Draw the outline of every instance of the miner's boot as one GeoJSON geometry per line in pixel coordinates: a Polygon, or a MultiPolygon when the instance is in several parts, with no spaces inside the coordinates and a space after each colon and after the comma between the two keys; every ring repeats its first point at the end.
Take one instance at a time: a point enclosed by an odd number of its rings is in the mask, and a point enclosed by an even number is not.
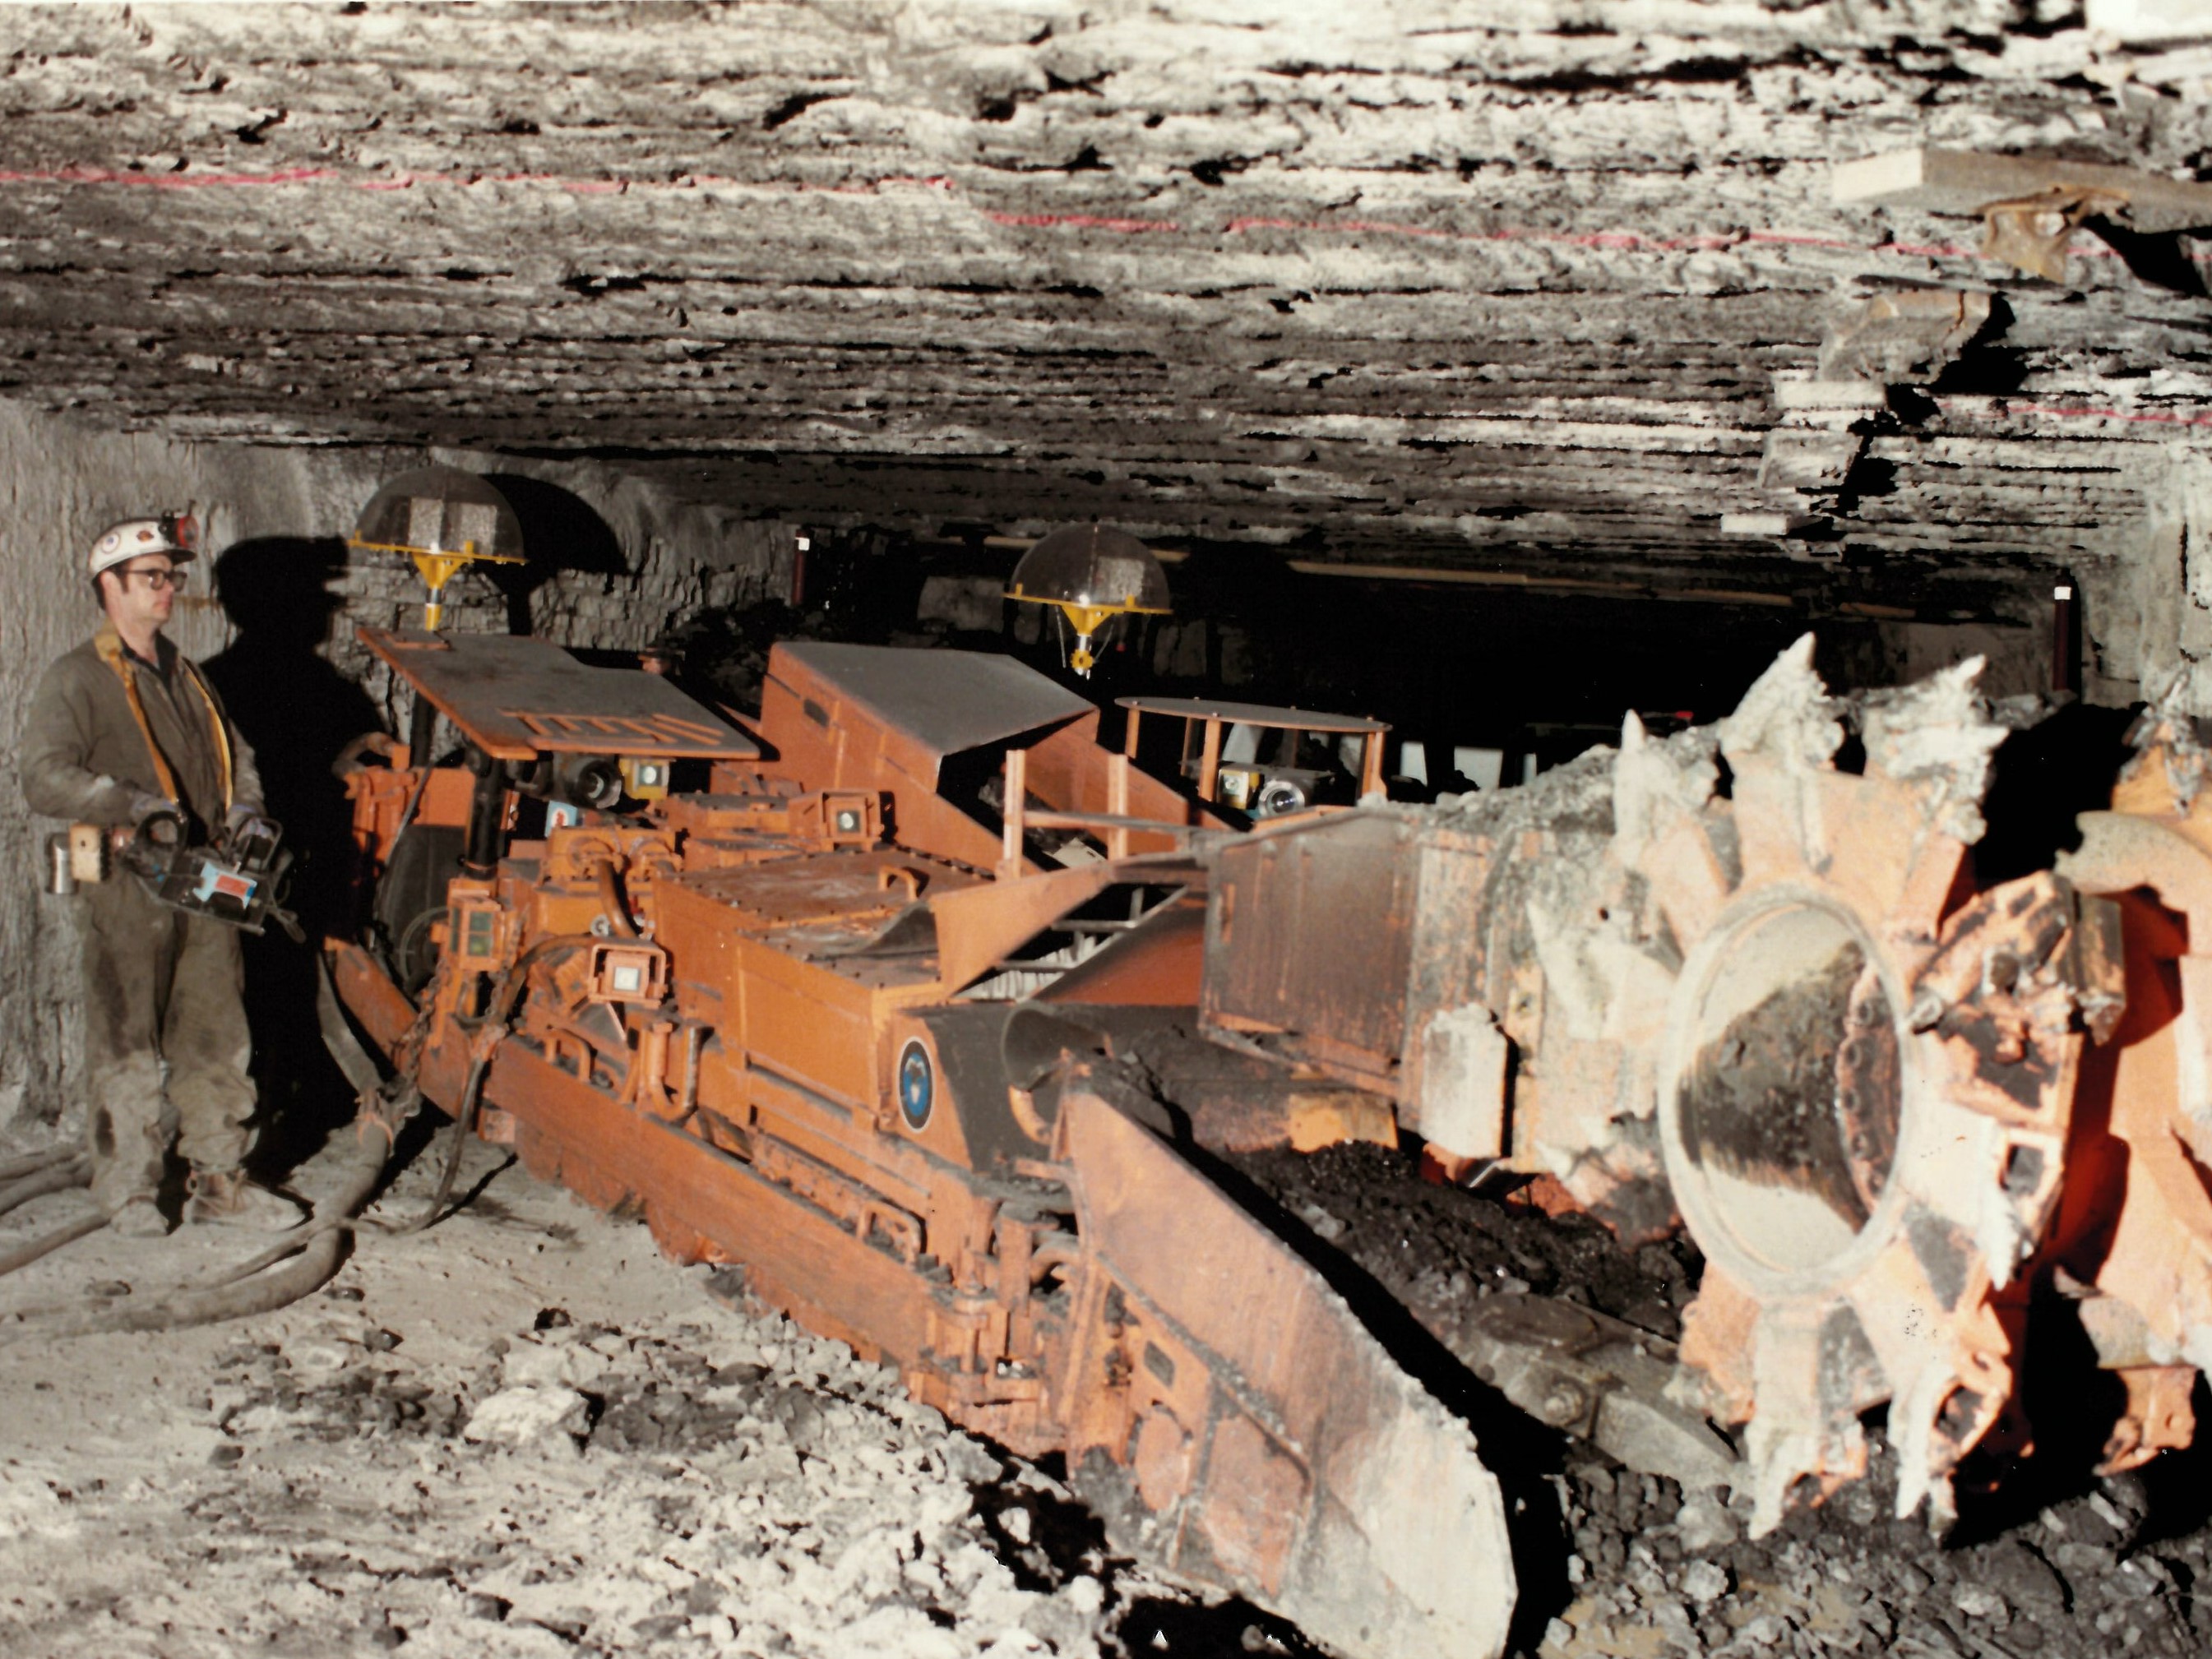
{"type": "Polygon", "coordinates": [[[193,1169],[187,1180],[186,1223],[234,1225],[268,1231],[283,1231],[297,1225],[304,1219],[303,1211],[294,1202],[250,1181],[240,1170],[218,1172],[193,1169]]]}

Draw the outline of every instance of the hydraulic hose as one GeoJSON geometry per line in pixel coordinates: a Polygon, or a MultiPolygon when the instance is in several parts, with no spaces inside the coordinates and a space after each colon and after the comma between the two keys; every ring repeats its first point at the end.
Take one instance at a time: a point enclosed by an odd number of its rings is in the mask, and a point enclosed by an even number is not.
{"type": "Polygon", "coordinates": [[[292,1242],[299,1245],[296,1259],[273,1271],[210,1287],[182,1288],[145,1302],[119,1306],[103,1304],[15,1315],[0,1325],[0,1346],[29,1336],[63,1337],[102,1333],[137,1332],[188,1328],[274,1310],[314,1291],[337,1272],[350,1219],[374,1191],[388,1160],[388,1142],[368,1137],[346,1167],[341,1187],[317,1206],[314,1215],[292,1242]]]}
{"type": "Polygon", "coordinates": [[[433,769],[427,763],[421,768],[407,797],[393,834],[394,843],[415,821],[422,799],[433,773],[433,769]]]}
{"type": "Polygon", "coordinates": [[[3,1215],[31,1200],[52,1193],[89,1185],[91,1176],[90,1160],[80,1153],[65,1154],[67,1161],[56,1161],[43,1169],[16,1180],[0,1191],[0,1215],[3,1215]]]}
{"type": "Polygon", "coordinates": [[[614,864],[603,859],[594,866],[594,874],[598,895],[609,925],[620,938],[632,939],[639,938],[639,930],[630,913],[614,864]]]}
{"type": "Polygon", "coordinates": [[[532,967],[541,959],[560,950],[586,947],[596,942],[592,935],[549,935],[525,948],[502,975],[487,1008],[472,1062],[453,1112],[453,1127],[438,1188],[428,1206],[413,1220],[394,1230],[402,1236],[422,1231],[441,1218],[456,1178],[463,1149],[474,1127],[489,1067],[532,967]]]}

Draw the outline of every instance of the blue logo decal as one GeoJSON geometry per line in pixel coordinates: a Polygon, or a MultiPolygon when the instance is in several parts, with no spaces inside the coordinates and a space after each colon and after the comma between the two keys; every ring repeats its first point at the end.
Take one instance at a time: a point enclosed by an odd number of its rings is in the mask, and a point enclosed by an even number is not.
{"type": "Polygon", "coordinates": [[[910,1038],[902,1051],[896,1070],[896,1086],[902,1113],[909,1129],[918,1132],[927,1125],[933,1103],[933,1073],[928,1053],[921,1040],[910,1038]]]}

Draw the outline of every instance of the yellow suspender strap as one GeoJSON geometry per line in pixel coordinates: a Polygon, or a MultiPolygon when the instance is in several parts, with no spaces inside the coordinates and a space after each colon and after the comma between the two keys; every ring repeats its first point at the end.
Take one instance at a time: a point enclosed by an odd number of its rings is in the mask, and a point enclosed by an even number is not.
{"type": "Polygon", "coordinates": [[[175,778],[151,731],[135,678],[125,659],[125,651],[118,636],[112,628],[103,628],[95,637],[95,651],[121,679],[130,708],[146,742],[163,796],[173,802],[179,802],[181,799],[175,778]]]}
{"type": "MultiPolygon", "coordinates": [[[[183,799],[173,771],[152,733],[140,693],[118,635],[112,627],[103,627],[95,636],[95,653],[115,672],[123,684],[128,703],[146,744],[165,798],[181,805],[183,799]]],[[[222,765],[223,805],[226,814],[233,802],[234,764],[231,744],[217,703],[195,664],[180,656],[179,659],[207,707],[222,765]]]]}
{"type": "Polygon", "coordinates": [[[179,659],[194,683],[210,714],[211,727],[221,762],[222,800],[225,812],[234,805],[234,779],[233,750],[226,724],[215,696],[204,679],[197,664],[180,655],[179,659]]]}

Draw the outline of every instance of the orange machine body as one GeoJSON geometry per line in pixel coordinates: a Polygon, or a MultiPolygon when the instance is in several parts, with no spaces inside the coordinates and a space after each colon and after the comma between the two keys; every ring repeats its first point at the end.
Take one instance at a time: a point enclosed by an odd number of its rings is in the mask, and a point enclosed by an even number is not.
{"type": "MultiPolygon", "coordinates": [[[[358,768],[349,777],[366,914],[380,878],[487,809],[502,814],[495,866],[460,864],[427,915],[435,969],[413,987],[393,957],[394,917],[329,949],[339,996],[398,1068],[447,1110],[467,1113],[470,1075],[483,1067],[478,1131],[598,1205],[637,1204],[671,1255],[737,1263],[756,1297],[897,1368],[913,1395],[1024,1455],[1060,1451],[1133,1548],[1176,1571],[1262,1601],[1352,1650],[1494,1652],[1512,1599],[1501,1510],[1465,1429],[1408,1383],[1317,1277],[1144,1127],[1144,1108],[1057,1049],[1010,1086],[1006,1029],[1039,999],[1082,1001],[1086,1031],[1196,1012],[1206,875],[1189,843],[1221,829],[1203,805],[1098,745],[1097,709],[1007,658],[808,643],[773,651],[757,734],[691,750],[706,785],[612,812],[549,808],[538,827],[528,758],[465,771],[358,768]],[[1468,1544],[1497,1558],[1481,1572],[1425,1586],[1393,1565],[1361,1577],[1347,1559],[1389,1560],[1401,1506],[1366,1459],[1419,1443],[1466,1507],[1468,1544]],[[1304,1351],[1334,1355],[1326,1376],[1283,1364],[1297,1333],[1304,1351]]],[[[512,731],[512,687],[444,659],[438,708],[468,738],[512,731]]],[[[532,709],[544,730],[594,730],[589,708],[532,709]]],[[[417,657],[382,653],[410,681],[417,657]]]]}
{"type": "MultiPolygon", "coordinates": [[[[387,1048],[415,1042],[418,1081],[435,1102],[458,1103],[491,986],[535,940],[579,940],[544,957],[496,1048],[485,1090],[491,1133],[510,1136],[527,1166],[606,1204],[640,1196],[663,1243],[679,1258],[738,1261],[760,1297],[901,1369],[915,1395],[1025,1452],[1058,1449],[1066,1438],[1043,1379],[1067,1358],[1065,1317],[1040,1296],[1072,1218],[1048,1122],[1010,1105],[998,1045],[1011,999],[961,995],[995,973],[1023,988],[1055,978],[1072,957],[1203,880],[1200,866],[1168,851],[1121,866],[1100,860],[1000,882],[1001,834],[939,792],[950,761],[979,785],[1000,775],[1009,746],[1027,750],[1030,793],[1054,811],[1139,807],[1159,821],[1143,838],[1164,850],[1188,837],[1197,810],[1177,793],[1097,744],[1097,709],[1008,659],[840,646],[799,646],[773,653],[759,731],[766,757],[716,757],[709,788],[509,840],[495,873],[450,882],[436,975],[418,1010],[362,945],[337,947],[342,993],[387,1048]]],[[[356,830],[367,872],[384,867],[418,775],[403,769],[356,774],[356,830]]],[[[463,825],[471,796],[467,772],[433,771],[416,807],[415,825],[463,825]]],[[[1164,932],[1154,966],[1170,996],[1194,984],[1198,937],[1164,932]]],[[[475,709],[448,696],[441,710],[471,734],[475,709]]]]}

